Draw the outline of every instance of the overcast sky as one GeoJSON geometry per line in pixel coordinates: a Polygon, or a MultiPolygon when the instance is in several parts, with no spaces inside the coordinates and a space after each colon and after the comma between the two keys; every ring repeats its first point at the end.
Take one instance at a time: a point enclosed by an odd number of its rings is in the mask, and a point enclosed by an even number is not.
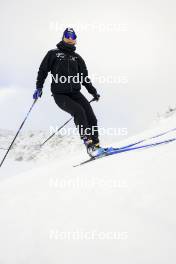
{"type": "MultiPolygon", "coordinates": [[[[175,14],[176,2],[171,0],[147,0],[93,1],[58,1],[53,0],[47,1],[23,1],[6,1],[1,2],[0,15],[1,48],[0,53],[1,62],[0,67],[0,129],[17,129],[32,103],[32,95],[35,88],[35,84],[38,68],[42,59],[49,49],[55,48],[56,43],[60,42],[63,31],[66,27],[73,27],[77,34],[77,51],[86,61],[90,76],[103,76],[106,80],[111,75],[118,81],[111,83],[96,80],[92,81],[101,96],[100,102],[93,104],[100,126],[127,127],[130,134],[145,129],[155,118],[158,112],[164,112],[168,106],[176,106],[176,91],[175,86],[176,76],[175,72],[176,60],[176,18],[175,14]]],[[[49,129],[50,125],[58,125],[69,118],[69,115],[61,111],[54,103],[50,90],[50,82],[49,77],[45,84],[43,96],[38,102],[25,126],[25,129],[49,129]]],[[[89,98],[91,98],[83,87],[84,94],[89,98]]]]}

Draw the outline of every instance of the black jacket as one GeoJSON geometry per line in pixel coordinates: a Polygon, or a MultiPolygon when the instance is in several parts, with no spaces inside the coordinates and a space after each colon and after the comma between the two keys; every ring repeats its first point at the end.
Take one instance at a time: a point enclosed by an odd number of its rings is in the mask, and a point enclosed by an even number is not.
{"type": "Polygon", "coordinates": [[[44,58],[39,68],[36,85],[36,87],[42,89],[45,79],[50,71],[52,75],[51,92],[54,93],[64,93],[66,94],[79,92],[81,88],[81,82],[83,86],[84,85],[90,94],[95,94],[96,90],[93,86],[89,78],[88,77],[88,73],[86,65],[84,61],[80,55],[75,52],[76,47],[62,41],[57,44],[57,48],[49,51],[44,58]],[[75,82],[74,82],[72,77],[68,80],[68,76],[73,76],[78,76],[75,82]],[[66,77],[60,77],[64,75],[66,77]]]}

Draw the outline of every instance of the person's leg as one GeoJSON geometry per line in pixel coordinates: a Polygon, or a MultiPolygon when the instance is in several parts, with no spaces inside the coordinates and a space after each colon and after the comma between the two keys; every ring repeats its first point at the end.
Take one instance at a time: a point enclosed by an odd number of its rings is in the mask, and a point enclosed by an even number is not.
{"type": "Polygon", "coordinates": [[[99,143],[99,135],[98,130],[97,119],[92,108],[90,103],[89,102],[85,97],[84,95],[79,92],[71,97],[84,108],[87,117],[88,123],[88,127],[90,131],[93,142],[95,144],[99,143]]]}
{"type": "Polygon", "coordinates": [[[57,105],[63,110],[67,112],[73,116],[74,118],[75,125],[78,126],[79,132],[82,140],[85,134],[85,130],[88,126],[88,122],[86,114],[84,108],[72,98],[70,96],[63,94],[53,94],[54,99],[57,105]]]}

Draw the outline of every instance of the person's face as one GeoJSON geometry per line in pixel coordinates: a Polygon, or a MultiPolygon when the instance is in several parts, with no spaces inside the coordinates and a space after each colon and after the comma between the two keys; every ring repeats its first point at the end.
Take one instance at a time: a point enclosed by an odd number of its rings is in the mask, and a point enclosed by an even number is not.
{"type": "Polygon", "coordinates": [[[64,39],[63,39],[65,43],[73,45],[77,44],[76,43],[76,39],[74,40],[70,37],[69,39],[64,37],[64,39]]]}

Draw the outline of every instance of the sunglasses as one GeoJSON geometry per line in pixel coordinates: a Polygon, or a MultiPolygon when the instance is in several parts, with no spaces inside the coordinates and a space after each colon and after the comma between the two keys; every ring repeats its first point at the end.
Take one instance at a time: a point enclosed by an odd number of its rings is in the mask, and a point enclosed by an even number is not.
{"type": "Polygon", "coordinates": [[[71,38],[72,40],[76,40],[77,37],[75,33],[65,32],[64,37],[68,39],[71,38]]]}

